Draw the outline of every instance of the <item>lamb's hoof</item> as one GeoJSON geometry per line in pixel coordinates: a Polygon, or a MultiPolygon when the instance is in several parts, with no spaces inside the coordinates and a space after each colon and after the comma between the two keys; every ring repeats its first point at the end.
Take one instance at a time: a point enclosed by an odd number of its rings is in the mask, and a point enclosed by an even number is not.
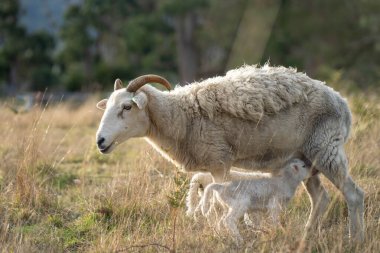
{"type": "Polygon", "coordinates": [[[245,216],[244,217],[244,222],[247,227],[255,227],[255,224],[251,221],[249,217],[245,216]]]}
{"type": "Polygon", "coordinates": [[[239,237],[234,237],[234,243],[237,248],[239,248],[243,245],[244,241],[242,237],[241,236],[239,237]]]}

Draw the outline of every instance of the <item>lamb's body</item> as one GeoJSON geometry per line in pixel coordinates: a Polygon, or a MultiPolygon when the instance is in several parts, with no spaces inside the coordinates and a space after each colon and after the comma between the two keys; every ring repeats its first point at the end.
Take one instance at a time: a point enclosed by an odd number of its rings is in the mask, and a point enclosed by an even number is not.
{"type": "MultiPolygon", "coordinates": [[[[312,161],[318,169],[342,191],[347,201],[350,213],[351,231],[361,240],[364,236],[364,193],[353,181],[348,172],[348,165],[343,146],[349,135],[351,124],[351,115],[346,101],[336,92],[324,84],[292,69],[281,67],[268,67],[245,66],[228,72],[226,76],[212,78],[167,92],[163,92],[151,86],[143,86],[134,93],[123,90],[115,82],[115,90],[107,103],[107,108],[100,125],[97,138],[99,149],[104,153],[110,152],[119,143],[133,137],[145,137],[161,154],[186,171],[199,171],[210,172],[216,181],[221,182],[228,179],[231,166],[252,170],[279,169],[289,157],[298,157],[306,161],[312,161]],[[119,107],[125,103],[138,105],[127,113],[119,107]]],[[[306,227],[310,228],[324,211],[328,202],[328,198],[318,176],[313,176],[305,185],[312,201],[312,212],[306,227]]],[[[105,109],[104,100],[98,106],[105,109]]]]}
{"type": "MultiPolygon", "coordinates": [[[[185,213],[189,216],[194,215],[194,211],[195,211],[199,203],[199,196],[198,198],[199,189],[201,188],[205,189],[209,184],[213,183],[213,176],[209,173],[197,173],[191,178],[189,190],[187,194],[186,201],[187,212],[185,213]]],[[[230,179],[231,181],[248,179],[269,177],[272,174],[268,173],[248,172],[243,172],[234,170],[230,170],[230,179]]]]}
{"type": "Polygon", "coordinates": [[[280,174],[272,177],[249,179],[235,181],[222,183],[213,183],[206,187],[204,194],[201,201],[202,211],[203,215],[208,216],[210,211],[211,198],[214,192],[216,193],[216,198],[223,208],[224,214],[220,221],[223,222],[226,227],[238,241],[242,240],[236,224],[239,219],[247,212],[252,211],[269,211],[274,222],[278,225],[278,217],[281,210],[289,201],[294,195],[299,184],[310,175],[310,170],[305,166],[303,162],[299,160],[295,160],[282,169],[280,174]]]}

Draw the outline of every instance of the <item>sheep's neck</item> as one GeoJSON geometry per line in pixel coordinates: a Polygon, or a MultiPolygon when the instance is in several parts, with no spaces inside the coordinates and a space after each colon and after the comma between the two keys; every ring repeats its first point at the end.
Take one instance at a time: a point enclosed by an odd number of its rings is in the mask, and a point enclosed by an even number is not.
{"type": "Polygon", "coordinates": [[[146,87],[145,91],[148,97],[149,102],[148,105],[148,112],[150,119],[150,127],[147,134],[148,142],[153,146],[164,156],[173,162],[179,165],[182,159],[180,158],[181,150],[184,146],[184,142],[186,134],[186,124],[184,115],[182,110],[178,108],[176,98],[167,93],[161,92],[151,87],[146,87]]]}

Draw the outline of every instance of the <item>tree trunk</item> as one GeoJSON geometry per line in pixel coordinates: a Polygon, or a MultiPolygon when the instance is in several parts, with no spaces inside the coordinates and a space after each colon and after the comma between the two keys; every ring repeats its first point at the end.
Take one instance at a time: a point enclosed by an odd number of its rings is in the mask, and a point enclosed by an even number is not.
{"type": "Polygon", "coordinates": [[[199,62],[198,51],[195,42],[194,33],[196,26],[196,17],[195,13],[190,12],[176,18],[176,26],[175,24],[176,35],[177,49],[180,79],[180,83],[184,84],[192,82],[196,79],[199,72],[199,62]]]}

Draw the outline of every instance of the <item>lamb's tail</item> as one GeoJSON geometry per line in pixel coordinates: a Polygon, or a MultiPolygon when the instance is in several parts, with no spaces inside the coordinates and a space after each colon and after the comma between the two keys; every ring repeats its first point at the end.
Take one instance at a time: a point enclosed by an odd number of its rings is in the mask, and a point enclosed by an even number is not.
{"type": "Polygon", "coordinates": [[[213,183],[207,186],[203,195],[200,204],[201,206],[202,214],[207,217],[210,211],[211,203],[212,200],[213,202],[213,195],[214,191],[219,191],[224,187],[220,184],[216,183],[213,183]]]}

